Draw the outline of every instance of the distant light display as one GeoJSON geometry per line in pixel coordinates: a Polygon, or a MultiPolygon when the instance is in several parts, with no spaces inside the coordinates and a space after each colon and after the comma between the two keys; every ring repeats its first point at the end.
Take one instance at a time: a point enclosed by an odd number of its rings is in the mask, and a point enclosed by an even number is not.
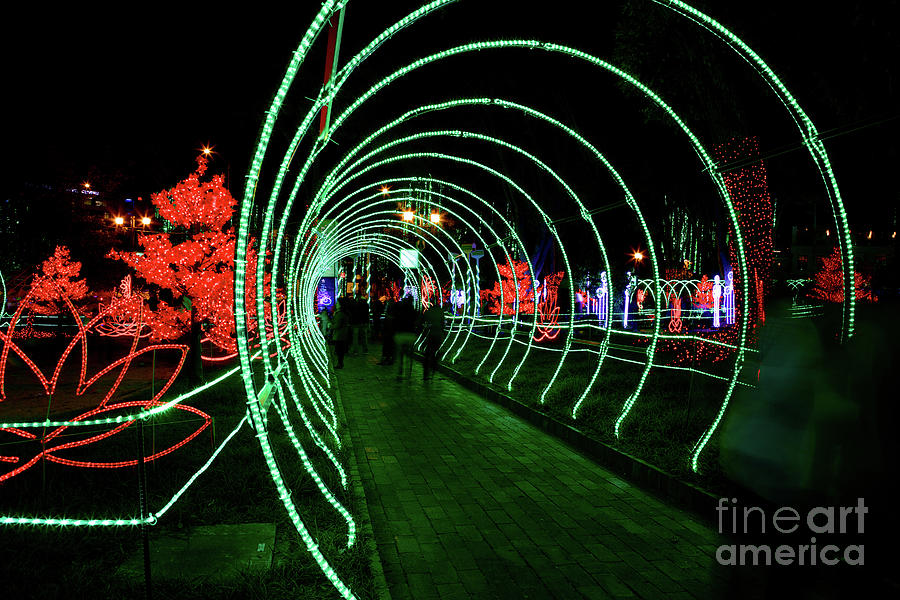
{"type": "Polygon", "coordinates": [[[333,278],[327,277],[329,278],[321,278],[317,288],[316,301],[317,313],[324,309],[329,311],[333,310],[335,299],[335,291],[334,287],[335,283],[333,278]]]}
{"type": "Polygon", "coordinates": [[[723,301],[726,319],[726,325],[733,325],[735,322],[735,295],[733,279],[733,271],[729,270],[726,275],[727,281],[723,291],[723,301]]]}
{"type": "Polygon", "coordinates": [[[600,275],[600,283],[597,289],[596,294],[598,301],[598,323],[600,327],[608,327],[609,323],[608,316],[609,306],[608,308],[609,290],[606,273],[604,270],[600,275]]]}
{"type": "Polygon", "coordinates": [[[713,326],[717,328],[721,326],[720,317],[720,301],[722,294],[722,287],[719,276],[717,273],[714,277],[714,281],[712,293],[713,297],[713,326]]]}
{"type": "Polygon", "coordinates": [[[627,283],[623,292],[624,296],[623,313],[623,328],[628,328],[629,309],[631,293],[636,279],[629,270],[626,274],[627,283]]]}

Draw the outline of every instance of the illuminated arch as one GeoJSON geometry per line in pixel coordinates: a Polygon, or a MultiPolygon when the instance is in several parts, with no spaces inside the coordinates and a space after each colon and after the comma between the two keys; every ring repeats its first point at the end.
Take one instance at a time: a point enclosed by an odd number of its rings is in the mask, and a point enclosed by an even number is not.
{"type": "MultiPolygon", "coordinates": [[[[788,100],[786,105],[802,117],[797,126],[805,127],[804,138],[823,175],[840,232],[846,285],[843,335],[852,336],[854,307],[852,256],[840,195],[824,149],[809,121],[768,67],[737,38],[711,18],[681,2],[653,0],[660,4],[694,20],[724,37],[731,47],[757,67],[779,96],[788,100]]],[[[688,136],[715,183],[721,197],[728,207],[737,242],[742,283],[748,280],[740,230],[722,176],[698,140],[670,108],[649,89],[613,66],[572,48],[529,40],[507,40],[465,45],[466,51],[514,46],[558,52],[582,59],[609,70],[635,86],[667,112],[688,136]]],[[[256,185],[270,135],[287,91],[314,37],[321,29],[325,19],[338,5],[332,1],[326,1],[297,51],[265,121],[256,154],[250,170],[241,217],[239,236],[246,238],[256,185]]],[[[411,14],[383,33],[341,70],[336,78],[337,83],[321,93],[310,113],[314,115],[319,108],[333,99],[348,76],[381,44],[402,28],[410,25],[432,11],[450,3],[437,1],[429,4],[411,14]]],[[[747,310],[741,314],[740,336],[734,372],[716,418],[695,446],[691,458],[692,468],[697,469],[699,456],[721,420],[736,382],[743,356],[747,327],[747,310]]],[[[314,546],[288,498],[285,506],[308,547],[327,575],[345,597],[352,596],[314,546]]],[[[293,153],[294,146],[287,154],[277,175],[272,198],[267,207],[263,225],[264,233],[270,230],[277,197],[293,153]]],[[[237,319],[240,356],[245,373],[249,373],[249,350],[246,346],[243,309],[239,304],[237,319]]],[[[260,443],[277,487],[283,490],[283,482],[270,454],[267,438],[260,437],[260,443]]],[[[245,384],[254,423],[259,419],[259,411],[254,409],[255,387],[247,374],[245,384]]],[[[282,359],[276,347],[277,368],[268,358],[264,362],[267,375],[277,379],[282,359]]],[[[298,187],[308,167],[325,142],[317,142],[297,180],[298,187]]],[[[259,273],[256,281],[258,290],[257,313],[261,316],[263,312],[262,285],[263,274],[259,273]]],[[[638,398],[630,397],[616,422],[617,430],[638,398]]],[[[282,235],[275,236],[275,257],[272,277],[277,273],[282,235]]],[[[236,298],[241,298],[246,285],[239,268],[235,288],[236,298]]],[[[238,265],[244,257],[243,244],[237,243],[238,265]]],[[[311,123],[310,118],[297,130],[300,138],[311,123]]],[[[301,227],[308,226],[307,218],[320,208],[313,205],[301,227]]],[[[423,59],[414,64],[415,69],[424,65],[423,59]]],[[[290,213],[291,198],[284,213],[290,213]]],[[[749,302],[749,294],[744,294],[743,301],[749,302]]],[[[440,57],[450,56],[446,50],[440,57]]],[[[358,106],[359,99],[351,108],[358,106]]]]}

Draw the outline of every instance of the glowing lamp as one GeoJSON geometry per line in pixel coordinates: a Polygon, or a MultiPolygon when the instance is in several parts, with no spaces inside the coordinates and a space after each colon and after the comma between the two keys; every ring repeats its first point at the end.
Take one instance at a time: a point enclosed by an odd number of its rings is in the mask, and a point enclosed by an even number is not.
{"type": "Polygon", "coordinates": [[[638,251],[633,254],[635,261],[641,262],[643,259],[643,253],[639,251],[638,251]]]}
{"type": "Polygon", "coordinates": [[[430,214],[430,221],[435,224],[440,223],[440,213],[436,212],[434,212],[430,214]]]}
{"type": "Polygon", "coordinates": [[[386,185],[384,185],[379,188],[380,193],[385,196],[389,195],[390,187],[386,185]]]}
{"type": "Polygon", "coordinates": [[[116,225],[123,225],[124,223],[124,218],[122,217],[115,217],[114,221],[116,225]]]}
{"type": "Polygon", "coordinates": [[[205,146],[204,148],[203,146],[202,152],[205,156],[209,156],[212,152],[212,151],[211,147],[205,146]]]}
{"type": "Polygon", "coordinates": [[[84,182],[83,185],[85,189],[89,189],[91,188],[91,184],[88,182],[84,182]]]}
{"type": "Polygon", "coordinates": [[[148,217],[143,217],[141,220],[142,224],[145,226],[149,225],[151,223],[151,219],[148,217]]]}
{"type": "Polygon", "coordinates": [[[412,221],[414,218],[414,212],[409,210],[407,210],[402,213],[403,220],[408,221],[412,221]]]}

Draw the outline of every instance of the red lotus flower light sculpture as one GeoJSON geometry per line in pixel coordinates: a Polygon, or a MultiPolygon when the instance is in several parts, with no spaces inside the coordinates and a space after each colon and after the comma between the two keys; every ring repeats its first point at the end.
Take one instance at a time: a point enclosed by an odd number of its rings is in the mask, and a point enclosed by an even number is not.
{"type": "MultiPolygon", "coordinates": [[[[82,421],[117,411],[133,412],[161,405],[160,399],[170,387],[184,364],[188,348],[178,344],[157,344],[138,349],[139,328],[134,336],[127,354],[102,368],[91,377],[87,378],[87,334],[109,316],[112,306],[107,307],[87,323],[83,324],[70,300],[66,299],[66,304],[78,327],[78,331],[63,351],[51,375],[47,376],[37,365],[14,341],[13,331],[28,301],[21,303],[5,331],[0,332],[0,402],[6,401],[6,374],[8,361],[11,353],[19,357],[36,377],[47,396],[52,396],[56,391],[64,365],[76,346],[80,347],[81,355],[80,368],[75,395],[81,396],[105,376],[116,373],[116,379],[95,408],[74,417],[69,421],[82,421]],[[172,350],[180,353],[179,362],[164,385],[150,399],[110,403],[136,358],[156,350],[172,350]]],[[[12,456],[0,456],[0,463],[12,464],[12,469],[0,475],[0,483],[25,471],[42,460],[75,467],[116,468],[137,465],[138,459],[99,462],[74,459],[64,456],[65,451],[98,443],[120,433],[134,423],[134,419],[114,424],[111,429],[98,433],[94,432],[74,441],[60,442],[61,435],[74,426],[62,426],[50,429],[43,429],[41,435],[15,427],[0,428],[0,432],[14,436],[20,441],[29,440],[39,443],[39,450],[32,457],[12,456]]],[[[173,452],[193,439],[211,424],[211,416],[191,406],[179,404],[173,407],[202,417],[202,424],[185,438],[165,449],[145,457],[145,461],[151,461],[173,452]]],[[[143,299],[139,295],[119,302],[141,303],[143,299]]]]}

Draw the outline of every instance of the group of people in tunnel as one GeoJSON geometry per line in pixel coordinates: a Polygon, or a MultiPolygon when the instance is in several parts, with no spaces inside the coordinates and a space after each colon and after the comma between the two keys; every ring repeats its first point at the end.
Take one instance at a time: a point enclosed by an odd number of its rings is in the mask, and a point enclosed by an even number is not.
{"type": "Polygon", "coordinates": [[[338,297],[333,316],[325,308],[321,309],[319,317],[322,333],[327,342],[334,347],[335,369],[344,369],[345,357],[367,354],[370,330],[373,341],[381,339],[382,345],[381,359],[375,364],[382,366],[397,365],[397,380],[411,377],[414,345],[421,334],[424,344],[423,381],[432,380],[437,367],[437,351],[443,341],[445,322],[444,309],[438,304],[433,304],[420,311],[415,308],[412,297],[407,295],[398,302],[388,299],[383,302],[377,298],[370,303],[368,298],[360,293],[355,296],[347,295],[338,297]]]}

